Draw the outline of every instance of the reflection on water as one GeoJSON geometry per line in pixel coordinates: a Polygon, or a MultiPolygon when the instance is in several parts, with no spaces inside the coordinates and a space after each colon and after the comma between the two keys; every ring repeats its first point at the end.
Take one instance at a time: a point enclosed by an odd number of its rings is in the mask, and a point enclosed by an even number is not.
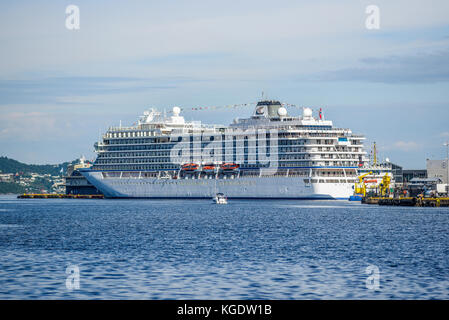
{"type": "Polygon", "coordinates": [[[342,201],[245,201],[230,200],[228,205],[218,207],[207,200],[98,200],[40,199],[18,200],[12,197],[0,197],[0,299],[359,299],[449,299],[449,238],[449,208],[413,208],[368,206],[342,201]],[[376,265],[380,271],[380,290],[369,290],[366,286],[366,267],[376,265]],[[80,289],[68,290],[66,286],[66,268],[70,265],[79,266],[80,289]]]}

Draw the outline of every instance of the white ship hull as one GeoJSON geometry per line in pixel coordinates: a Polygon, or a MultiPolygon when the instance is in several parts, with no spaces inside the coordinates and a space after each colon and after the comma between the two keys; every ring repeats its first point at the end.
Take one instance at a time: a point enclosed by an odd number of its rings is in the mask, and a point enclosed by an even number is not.
{"type": "Polygon", "coordinates": [[[277,176],[255,177],[243,177],[232,179],[170,179],[148,178],[104,178],[102,172],[96,171],[83,171],[82,173],[87,179],[92,184],[108,198],[210,198],[218,192],[223,193],[229,198],[256,199],[264,198],[269,199],[348,199],[353,193],[353,183],[312,183],[306,184],[303,177],[281,177],[277,176]]]}

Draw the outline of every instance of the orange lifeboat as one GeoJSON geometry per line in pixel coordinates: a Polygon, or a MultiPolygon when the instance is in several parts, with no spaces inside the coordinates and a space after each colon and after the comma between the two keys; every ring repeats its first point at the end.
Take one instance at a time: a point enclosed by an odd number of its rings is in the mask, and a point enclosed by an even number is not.
{"type": "Polygon", "coordinates": [[[203,166],[203,171],[207,173],[210,173],[215,172],[215,165],[213,164],[207,164],[203,166]]]}
{"type": "Polygon", "coordinates": [[[233,171],[238,169],[239,167],[239,165],[234,163],[225,163],[221,165],[221,169],[225,171],[233,171]]]}
{"type": "Polygon", "coordinates": [[[184,171],[194,171],[198,170],[199,167],[198,164],[193,163],[190,163],[182,165],[181,169],[184,171]]]}

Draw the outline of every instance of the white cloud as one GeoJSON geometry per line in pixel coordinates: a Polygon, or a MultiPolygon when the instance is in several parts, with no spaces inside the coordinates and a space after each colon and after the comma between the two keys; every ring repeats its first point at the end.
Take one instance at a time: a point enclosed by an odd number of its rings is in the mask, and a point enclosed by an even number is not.
{"type": "Polygon", "coordinates": [[[421,148],[421,145],[413,141],[396,141],[393,146],[396,148],[406,152],[409,151],[414,151],[421,148]]]}
{"type": "Polygon", "coordinates": [[[0,132],[0,138],[3,140],[12,139],[16,140],[37,141],[41,139],[48,139],[56,134],[60,134],[63,132],[55,132],[57,122],[54,117],[44,113],[38,112],[10,112],[12,113],[3,114],[0,120],[1,131],[0,132]]]}
{"type": "MultiPolygon", "coordinates": [[[[118,64],[111,68],[109,64],[119,61],[132,61],[171,55],[215,53],[229,53],[240,58],[257,62],[245,61],[245,68],[249,68],[248,74],[254,74],[263,64],[265,69],[270,67],[272,61],[277,61],[272,72],[281,67],[286,73],[294,63],[298,70],[304,71],[317,69],[344,61],[351,63],[361,57],[385,55],[412,49],[407,42],[393,42],[390,34],[384,39],[365,29],[364,22],[366,17],[365,8],[369,1],[328,1],[306,2],[288,1],[272,2],[254,1],[239,5],[204,2],[195,3],[179,1],[168,4],[153,4],[146,2],[122,5],[108,3],[103,5],[80,1],[81,29],[75,32],[66,30],[64,26],[64,5],[27,4],[22,6],[12,6],[0,18],[0,40],[4,41],[0,55],[0,67],[3,71],[3,75],[32,70],[50,69],[68,72],[102,72],[106,74],[122,69],[118,64]],[[289,66],[279,66],[282,61],[289,66]],[[319,60],[311,64],[311,59],[319,60]]],[[[379,1],[375,3],[381,8],[381,29],[378,34],[423,27],[439,26],[447,23],[448,2],[443,0],[426,2],[418,1],[379,1]]],[[[167,73],[168,66],[164,66],[164,70],[135,68],[134,73],[151,72],[167,73]]],[[[200,70],[196,64],[185,73],[211,70],[209,65],[200,70]]],[[[242,68],[240,64],[233,64],[230,71],[239,73],[242,68]]],[[[217,71],[224,73],[230,69],[226,64],[217,71]]]]}

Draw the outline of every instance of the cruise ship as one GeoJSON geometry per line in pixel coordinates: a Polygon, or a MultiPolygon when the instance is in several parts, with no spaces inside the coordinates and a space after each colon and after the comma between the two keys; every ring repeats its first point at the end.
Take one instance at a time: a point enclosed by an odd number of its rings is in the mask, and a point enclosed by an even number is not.
{"type": "Polygon", "coordinates": [[[225,194],[228,198],[263,199],[348,199],[353,193],[359,169],[368,161],[363,144],[365,136],[355,134],[349,129],[334,127],[332,121],[324,119],[321,110],[316,116],[311,108],[303,108],[301,116],[291,116],[282,102],[271,100],[264,100],[257,103],[252,115],[247,118],[237,118],[229,125],[207,125],[197,121],[187,122],[181,114],[181,108],[175,106],[168,115],[153,109],[147,110],[134,126],[110,127],[95,145],[97,158],[91,168],[79,170],[84,177],[108,198],[210,198],[218,192],[225,194]]]}

